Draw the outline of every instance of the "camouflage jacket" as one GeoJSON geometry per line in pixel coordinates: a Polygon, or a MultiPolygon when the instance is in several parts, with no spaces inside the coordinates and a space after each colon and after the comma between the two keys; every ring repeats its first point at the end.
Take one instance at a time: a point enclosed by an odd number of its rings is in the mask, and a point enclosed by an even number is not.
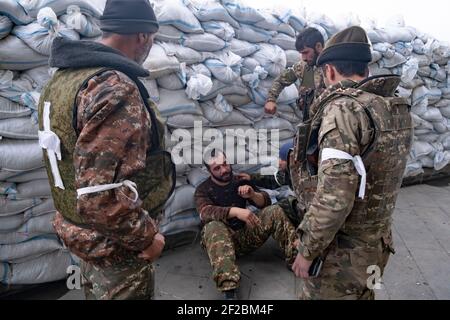
{"type": "MultiPolygon", "coordinates": [[[[300,81],[299,92],[302,93],[304,85],[304,75],[306,71],[310,71],[313,67],[314,79],[310,79],[310,82],[314,82],[314,86],[316,90],[315,94],[316,98],[321,93],[325,86],[322,75],[322,74],[317,66],[312,67],[304,62],[300,61],[290,68],[283,71],[275,80],[270,90],[268,95],[267,102],[276,102],[283,89],[299,81],[300,81]]],[[[312,83],[311,84],[306,86],[312,86],[312,83]]]]}
{"type": "MultiPolygon", "coordinates": [[[[118,178],[130,176],[145,167],[147,154],[151,144],[151,120],[135,83],[123,73],[116,71],[106,71],[90,80],[85,88],[80,91],[77,97],[77,127],[79,136],[75,149],[73,159],[77,189],[86,186],[108,184],[118,178]]],[[[53,223],[58,234],[70,250],[82,259],[100,266],[106,266],[136,259],[138,253],[150,246],[157,231],[156,224],[141,207],[142,201],[135,203],[130,200],[135,196],[128,188],[122,187],[116,191],[101,192],[81,197],[77,202],[77,211],[91,228],[81,228],[68,222],[58,212],[53,223]]]]}
{"type": "Polygon", "coordinates": [[[320,125],[317,138],[319,154],[317,184],[317,188],[313,198],[306,206],[307,211],[299,229],[301,244],[299,252],[310,261],[325,252],[338,233],[349,237],[355,247],[366,247],[375,245],[382,239],[384,243],[390,240],[390,221],[410,146],[412,135],[411,120],[406,100],[394,97],[394,91],[400,81],[393,77],[381,78],[369,79],[359,84],[352,81],[346,81],[336,86],[336,91],[349,92],[349,95],[339,95],[329,100],[325,100],[313,119],[313,123],[319,121],[320,125]],[[367,192],[363,199],[357,198],[360,178],[353,162],[346,159],[331,158],[321,162],[322,152],[325,148],[336,149],[352,156],[362,156],[367,167],[367,192]],[[372,122],[376,123],[377,132],[372,122]]]}

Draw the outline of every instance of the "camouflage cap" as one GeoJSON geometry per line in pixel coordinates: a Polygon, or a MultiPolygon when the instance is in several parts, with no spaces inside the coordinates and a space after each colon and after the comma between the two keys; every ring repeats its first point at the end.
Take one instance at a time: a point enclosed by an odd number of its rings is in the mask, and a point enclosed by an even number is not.
{"type": "Polygon", "coordinates": [[[369,63],[372,59],[370,44],[368,37],[364,29],[358,26],[352,26],[336,34],[331,38],[327,42],[324,49],[318,58],[317,64],[320,66],[328,62],[337,61],[347,61],[364,62],[369,63]]]}

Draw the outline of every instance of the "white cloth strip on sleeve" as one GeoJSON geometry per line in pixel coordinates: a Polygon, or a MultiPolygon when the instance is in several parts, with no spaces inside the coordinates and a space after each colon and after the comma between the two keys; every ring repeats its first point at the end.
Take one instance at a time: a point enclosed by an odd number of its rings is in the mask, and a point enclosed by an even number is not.
{"type": "Polygon", "coordinates": [[[120,183],[114,184],[99,185],[90,187],[82,188],[77,190],[77,199],[84,195],[89,194],[107,191],[119,188],[123,186],[128,187],[135,195],[135,199],[134,197],[133,202],[137,202],[139,198],[139,195],[137,189],[137,185],[133,182],[128,180],[124,180],[124,181],[120,183]]]}
{"type": "Polygon", "coordinates": [[[361,182],[359,190],[359,197],[364,200],[365,195],[366,183],[367,175],[365,167],[363,162],[361,156],[358,155],[354,157],[347,153],[336,149],[328,148],[324,148],[322,151],[322,162],[327,160],[334,159],[343,159],[352,161],[358,173],[361,177],[361,182]]]}
{"type": "Polygon", "coordinates": [[[55,133],[51,131],[50,120],[50,114],[51,102],[44,102],[43,121],[44,131],[39,131],[38,135],[39,137],[39,143],[40,147],[46,150],[50,164],[55,186],[61,189],[65,190],[65,188],[59,170],[57,161],[62,159],[61,152],[60,139],[55,133]]]}

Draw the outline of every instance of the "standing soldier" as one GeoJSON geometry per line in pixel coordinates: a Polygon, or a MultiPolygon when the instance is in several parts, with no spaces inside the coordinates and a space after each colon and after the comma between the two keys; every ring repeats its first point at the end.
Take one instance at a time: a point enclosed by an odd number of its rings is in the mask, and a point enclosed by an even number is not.
{"type": "Polygon", "coordinates": [[[299,92],[299,97],[297,104],[299,110],[303,112],[303,120],[306,121],[309,117],[310,111],[310,107],[315,97],[318,97],[325,87],[322,75],[316,64],[318,56],[322,52],[324,44],[324,39],[322,35],[317,29],[311,28],[306,28],[297,36],[296,43],[296,48],[302,55],[302,60],[297,63],[292,67],[287,69],[280,75],[276,78],[269,92],[268,98],[265,105],[265,111],[269,114],[275,114],[277,110],[276,102],[283,89],[295,83],[297,80],[300,81],[299,92]]]}
{"type": "Polygon", "coordinates": [[[371,60],[371,50],[366,32],[361,27],[351,27],[335,35],[326,45],[318,60],[324,74],[326,84],[334,87],[327,96],[322,95],[316,102],[316,112],[309,121],[299,126],[293,165],[297,167],[297,174],[292,177],[298,196],[305,200],[306,214],[298,230],[300,239],[299,253],[293,267],[295,274],[303,279],[300,291],[300,299],[374,299],[374,292],[369,279],[368,269],[374,268],[382,273],[393,250],[391,232],[391,220],[406,164],[406,160],[412,144],[413,127],[407,100],[394,96],[401,77],[391,75],[368,78],[368,64],[371,60]],[[315,268],[323,263],[321,272],[315,277],[309,277],[315,268]]]}
{"type": "Polygon", "coordinates": [[[164,246],[164,237],[159,233],[155,221],[174,188],[174,167],[169,154],[164,151],[163,138],[164,128],[158,117],[157,111],[139,77],[146,77],[150,74],[140,66],[149,54],[158,25],[153,9],[147,0],[108,0],[101,21],[101,27],[104,33],[100,43],[85,41],[71,41],[58,37],[53,44],[50,65],[59,69],[42,93],[39,107],[40,119],[40,144],[46,150],[45,159],[57,213],[53,223],[58,234],[72,253],[81,258],[81,266],[86,298],[91,299],[152,299],[154,287],[154,272],[151,262],[158,258],[164,246]]]}

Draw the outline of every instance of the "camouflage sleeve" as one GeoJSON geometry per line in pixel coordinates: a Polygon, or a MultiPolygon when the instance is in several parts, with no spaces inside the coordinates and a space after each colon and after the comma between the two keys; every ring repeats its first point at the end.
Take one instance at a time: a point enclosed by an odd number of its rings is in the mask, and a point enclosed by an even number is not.
{"type": "Polygon", "coordinates": [[[219,221],[226,222],[228,218],[231,207],[224,207],[216,206],[209,197],[207,192],[203,186],[201,185],[196,191],[194,196],[197,210],[200,216],[201,221],[205,224],[214,221],[219,221]]]}
{"type": "Polygon", "coordinates": [[[299,75],[303,74],[303,68],[304,68],[302,63],[297,63],[292,67],[285,70],[275,79],[273,84],[268,94],[267,102],[276,102],[279,96],[284,89],[284,88],[289,86],[295,83],[299,79],[299,75]]]}
{"type": "MultiPolygon", "coordinates": [[[[80,134],[74,150],[74,165],[76,173],[76,188],[82,188],[117,183],[127,179],[145,167],[146,154],[150,143],[150,119],[136,86],[129,78],[120,72],[112,71],[107,71],[89,81],[87,87],[81,91],[77,97],[78,112],[77,123],[80,134]]],[[[77,202],[77,211],[94,230],[129,250],[134,251],[141,251],[150,246],[157,231],[157,227],[146,211],[141,208],[141,200],[134,202],[134,195],[126,186],[108,191],[99,192],[81,196],[77,202]]]]}
{"type": "MultiPolygon", "coordinates": [[[[323,253],[333,240],[352,210],[357,190],[359,186],[359,176],[351,160],[331,159],[319,163],[318,186],[314,199],[299,228],[301,243],[299,252],[308,260],[312,260],[323,253]]],[[[341,98],[331,102],[324,111],[323,121],[319,133],[320,150],[327,148],[337,149],[354,156],[362,154],[362,146],[369,144],[371,132],[368,118],[361,106],[348,98],[341,98]]]]}
{"type": "Polygon", "coordinates": [[[279,171],[274,175],[267,175],[255,174],[251,175],[251,179],[253,183],[254,182],[256,186],[266,189],[272,190],[280,188],[282,186],[289,185],[288,176],[285,171],[279,171]]]}

